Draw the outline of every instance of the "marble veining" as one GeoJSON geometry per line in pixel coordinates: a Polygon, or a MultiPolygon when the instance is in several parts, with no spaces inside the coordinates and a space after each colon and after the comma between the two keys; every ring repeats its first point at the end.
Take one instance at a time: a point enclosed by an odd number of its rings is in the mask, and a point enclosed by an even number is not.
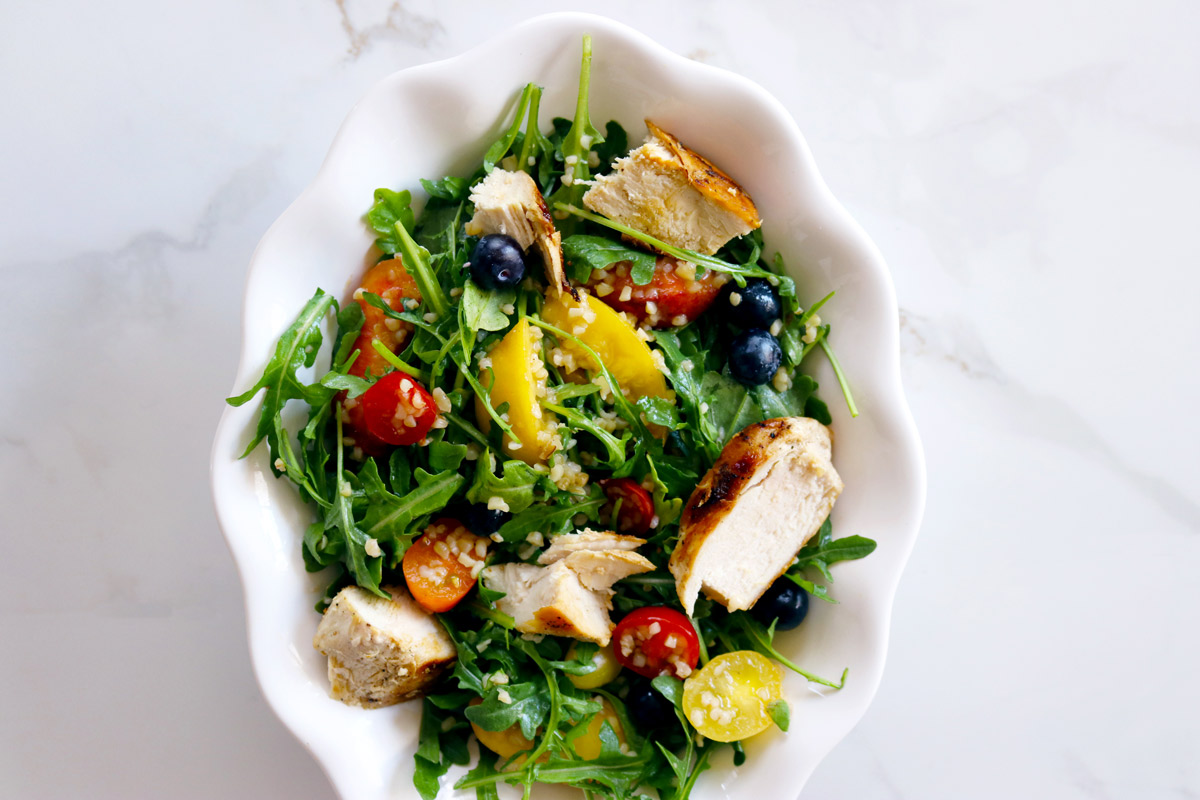
{"type": "Polygon", "coordinates": [[[343,116],[369,85],[395,69],[453,55],[526,16],[568,8],[611,14],[690,58],[743,73],[774,93],[796,117],[832,190],[879,244],[896,278],[904,381],[926,446],[930,483],[926,524],[897,597],[888,669],[868,716],[816,771],[805,798],[1010,798],[1159,800],[1200,797],[1199,595],[1200,470],[1195,359],[1200,350],[1200,241],[1193,233],[1200,209],[1199,5],[1181,1],[955,3],[939,0],[631,2],[436,3],[431,0],[330,0],[95,4],[58,0],[0,8],[0,142],[7,154],[0,231],[0,517],[4,639],[20,646],[0,661],[0,796],[19,798],[264,797],[331,798],[329,783],[258,696],[247,655],[239,585],[208,501],[206,465],[211,436],[237,361],[244,270],[259,236],[310,180],[343,116]]]}

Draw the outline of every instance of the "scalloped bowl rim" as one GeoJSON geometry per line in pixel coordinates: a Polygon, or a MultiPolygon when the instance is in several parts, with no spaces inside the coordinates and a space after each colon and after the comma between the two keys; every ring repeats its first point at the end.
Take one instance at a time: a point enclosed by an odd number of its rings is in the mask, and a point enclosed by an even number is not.
{"type": "MultiPolygon", "coordinates": [[[[563,91],[534,72],[556,64],[555,82],[573,98],[579,36],[593,35],[593,118],[607,120],[596,108],[638,102],[690,145],[739,178],[760,204],[768,246],[785,253],[790,269],[807,284],[838,288],[838,295],[824,310],[864,414],[851,423],[826,365],[815,369],[834,417],[835,460],[848,486],[835,512],[835,530],[846,536],[844,521],[874,534],[881,546],[869,559],[837,565],[834,592],[842,603],[779,642],[789,656],[834,672],[843,661],[853,668],[845,690],[820,696],[805,692],[805,682],[791,675],[785,685],[794,712],[818,723],[753,739],[747,764],[735,769],[725,759],[701,778],[693,797],[795,797],[817,764],[862,718],[881,680],[894,592],[918,532],[925,501],[925,465],[920,441],[900,384],[898,313],[890,274],[879,251],[827,188],[795,121],[775,98],[746,78],[678,56],[644,35],[603,16],[557,12],[528,20],[455,57],[402,70],[381,80],[357,103],[342,124],[316,177],[262,237],[248,268],[243,314],[243,344],[233,392],[253,384],[278,336],[303,301],[285,277],[289,258],[315,275],[341,277],[346,287],[325,286],[340,298],[362,265],[354,263],[333,272],[313,264],[371,244],[360,218],[371,196],[360,197],[348,174],[360,175],[361,152],[380,154],[381,118],[405,124],[390,104],[419,101],[441,107],[422,123],[446,128],[448,115],[469,132],[458,142],[447,136],[442,167],[468,167],[497,129],[516,89],[528,79],[548,86],[542,119],[563,111],[563,91]],[[496,65],[497,81],[526,68],[530,73],[499,93],[455,106],[480,81],[479,65],[496,65]],[[734,141],[751,121],[763,152],[748,155],[734,141]],[[788,177],[786,190],[752,176],[772,174],[788,177]],[[852,475],[870,490],[871,505],[859,499],[852,475]],[[826,613],[840,614],[837,626],[826,625],[826,613]],[[361,230],[346,233],[349,219],[361,230]],[[669,92],[690,92],[683,101],[669,92]]],[[[297,621],[295,605],[310,608],[315,578],[298,575],[298,536],[308,511],[272,481],[262,446],[249,459],[235,460],[251,429],[258,403],[224,410],[214,441],[210,474],[218,519],[239,571],[246,600],[248,637],[255,674],[269,706],[321,764],[339,794],[348,800],[415,795],[411,782],[413,708],[359,711],[329,700],[317,656],[305,642],[317,620],[297,621]]],[[[387,171],[380,171],[375,185],[390,185],[387,171]]],[[[443,787],[442,797],[466,796],[443,787]]]]}

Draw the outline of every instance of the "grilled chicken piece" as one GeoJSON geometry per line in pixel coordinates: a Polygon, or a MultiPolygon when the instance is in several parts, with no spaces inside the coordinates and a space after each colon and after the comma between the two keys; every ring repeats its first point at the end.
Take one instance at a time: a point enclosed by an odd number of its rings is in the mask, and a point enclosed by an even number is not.
{"type": "Polygon", "coordinates": [[[403,587],[385,587],[392,599],[381,598],[355,585],[340,591],[324,614],[313,641],[314,647],[328,657],[328,674],[331,685],[331,696],[347,704],[366,708],[383,707],[420,696],[455,660],[457,653],[453,642],[437,620],[417,604],[403,587]]]}
{"type": "Polygon", "coordinates": [[[636,537],[618,534],[612,532],[586,529],[577,533],[553,537],[548,548],[539,556],[538,563],[545,565],[549,565],[572,553],[583,551],[621,550],[632,551],[645,544],[645,540],[636,537]]]}
{"type": "Polygon", "coordinates": [[[515,619],[517,630],[525,633],[564,636],[607,645],[614,626],[608,614],[612,607],[613,584],[631,575],[652,571],[654,567],[650,561],[631,549],[646,543],[638,538],[585,530],[580,533],[554,537],[549,548],[539,559],[540,565],[512,563],[493,566],[484,570],[483,579],[490,589],[506,592],[496,603],[497,608],[515,619]]]}
{"type": "Polygon", "coordinates": [[[672,245],[711,256],[731,239],[761,227],[761,220],[752,199],[733,179],[702,156],[688,149],[675,137],[646,120],[651,135],[646,143],[618,161],[612,173],[597,178],[593,187],[583,196],[583,203],[592,210],[672,245]]]}
{"type": "Polygon", "coordinates": [[[807,417],[774,418],[745,428],[731,440],[690,497],[682,513],[679,540],[669,562],[682,606],[691,614],[699,591],[732,611],[749,609],[773,582],[786,570],[799,550],[816,533],[829,514],[844,485],[831,461],[831,434],[825,426],[807,417]]]}
{"type": "Polygon", "coordinates": [[[548,208],[535,182],[526,172],[495,169],[471,191],[470,199],[475,207],[475,214],[466,226],[467,235],[505,234],[515,239],[523,250],[535,246],[545,266],[547,280],[557,294],[572,291],[563,271],[561,235],[556,231],[548,208]]]}

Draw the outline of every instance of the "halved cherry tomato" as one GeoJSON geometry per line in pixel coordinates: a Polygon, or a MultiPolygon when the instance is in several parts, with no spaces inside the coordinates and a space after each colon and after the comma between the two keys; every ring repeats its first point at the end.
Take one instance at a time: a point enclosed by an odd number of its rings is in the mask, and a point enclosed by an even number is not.
{"type": "Polygon", "coordinates": [[[698,278],[695,266],[668,256],[658,256],[651,282],[641,287],[633,283],[628,261],[611,265],[606,269],[593,272],[588,285],[595,296],[614,309],[632,314],[639,322],[648,321],[654,327],[661,328],[684,325],[697,318],[714,302],[726,278],[713,270],[707,270],[698,278]]]}
{"type": "MultiPolygon", "coordinates": [[[[404,310],[403,299],[421,300],[415,280],[405,270],[399,257],[380,262],[367,270],[354,299],[364,311],[364,322],[353,348],[360,351],[349,371],[350,376],[365,377],[369,371],[372,376],[381,376],[392,367],[375,349],[373,343],[379,340],[395,353],[404,344],[413,328],[409,323],[387,317],[383,311],[368,303],[360,294],[369,293],[379,295],[395,312],[404,310]]],[[[366,428],[362,406],[359,399],[347,399],[343,391],[339,396],[345,410],[348,432],[355,444],[368,456],[378,456],[386,452],[388,443],[372,435],[366,428]]]]}
{"type": "Polygon", "coordinates": [[[644,607],[631,612],[616,625],[612,638],[616,660],[623,666],[643,676],[651,678],[664,674],[670,674],[680,678],[688,678],[699,659],[699,638],[690,620],[680,612],[664,607],[644,607]]]}
{"type": "Polygon", "coordinates": [[[360,352],[349,372],[352,376],[365,377],[368,370],[375,376],[381,376],[391,368],[388,362],[372,347],[375,340],[385,343],[394,353],[404,344],[412,330],[412,325],[406,322],[389,318],[383,311],[368,303],[360,294],[365,293],[376,294],[396,312],[404,311],[403,299],[420,301],[421,297],[415,281],[406,271],[399,257],[380,262],[366,271],[360,286],[361,292],[355,291],[355,300],[363,310],[364,322],[354,346],[360,352]]]}
{"type": "Polygon", "coordinates": [[[715,657],[685,681],[682,702],[685,715],[699,733],[708,738],[722,742],[740,741],[763,731],[771,725],[770,704],[782,697],[782,672],[768,659],[755,651],[736,651],[715,657]]]}
{"type": "Polygon", "coordinates": [[[650,530],[654,515],[654,507],[650,494],[635,481],[629,478],[606,479],[601,482],[604,491],[610,502],[606,507],[609,513],[620,499],[620,506],[616,520],[611,522],[619,532],[642,536],[650,530]]]}
{"type": "Polygon", "coordinates": [[[438,412],[432,395],[415,379],[405,373],[397,371],[383,376],[358,398],[362,411],[362,417],[366,430],[377,439],[390,445],[410,445],[418,442],[425,437],[437,419],[438,412]]]}
{"type": "Polygon", "coordinates": [[[444,612],[455,606],[474,586],[486,556],[488,540],[470,533],[458,520],[443,518],[426,528],[423,535],[414,542],[403,555],[402,568],[408,588],[414,599],[427,610],[433,612],[444,612]]]}
{"type": "MultiPolygon", "coordinates": [[[[568,679],[577,688],[587,690],[594,689],[608,684],[618,676],[621,670],[621,666],[617,661],[611,645],[598,648],[592,659],[593,671],[580,675],[568,674],[568,679]]],[[[567,661],[575,660],[577,644],[573,644],[567,654],[567,661]]]]}

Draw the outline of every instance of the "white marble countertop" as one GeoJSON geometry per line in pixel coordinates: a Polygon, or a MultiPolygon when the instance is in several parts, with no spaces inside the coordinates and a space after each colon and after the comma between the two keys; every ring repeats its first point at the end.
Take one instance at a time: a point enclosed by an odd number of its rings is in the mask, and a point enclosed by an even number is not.
{"type": "Polygon", "coordinates": [[[1200,350],[1200,192],[1200,5],[1184,2],[638,2],[521,4],[360,1],[113,3],[49,0],[0,7],[0,146],[6,155],[1,183],[0,466],[2,629],[10,650],[0,662],[0,795],[17,798],[331,798],[328,781],[262,702],[249,667],[238,579],[216,526],[207,489],[208,446],[235,368],[244,268],[259,236],[313,175],[343,115],[368,86],[395,69],[457,53],[526,15],[567,8],[604,12],[646,31],[677,52],[748,75],[779,97],[797,118],[830,185],[889,258],[901,306],[904,377],[928,454],[927,520],[897,597],[889,666],[874,707],[817,772],[806,798],[1200,798],[1200,590],[1200,469],[1195,362],[1200,350]]]}

